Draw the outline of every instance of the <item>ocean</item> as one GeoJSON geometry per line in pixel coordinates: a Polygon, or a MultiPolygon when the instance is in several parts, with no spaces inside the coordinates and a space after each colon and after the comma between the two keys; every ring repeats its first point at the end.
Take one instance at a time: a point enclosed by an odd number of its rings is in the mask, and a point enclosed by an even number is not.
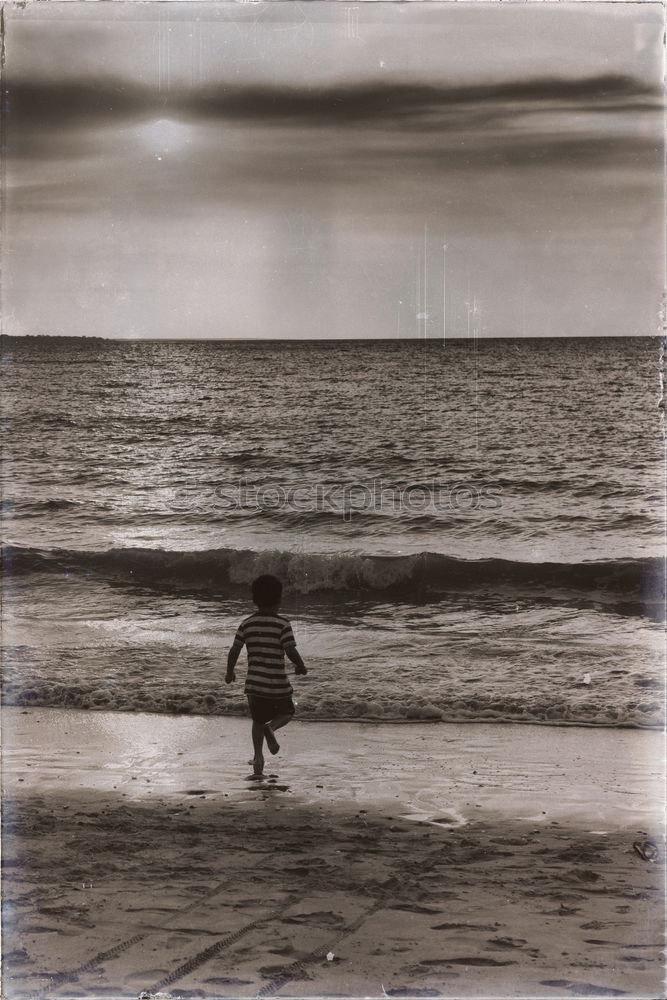
{"type": "Polygon", "coordinates": [[[242,654],[236,686],[224,685],[226,654],[238,622],[250,611],[249,582],[260,572],[274,572],[285,582],[283,613],[290,617],[309,675],[294,682],[298,716],[303,720],[468,721],[650,727],[664,723],[663,600],[664,444],[660,405],[660,341],[650,338],[318,342],[121,341],[36,337],[3,339],[4,700],[6,704],[220,716],[245,714],[242,654]]]}

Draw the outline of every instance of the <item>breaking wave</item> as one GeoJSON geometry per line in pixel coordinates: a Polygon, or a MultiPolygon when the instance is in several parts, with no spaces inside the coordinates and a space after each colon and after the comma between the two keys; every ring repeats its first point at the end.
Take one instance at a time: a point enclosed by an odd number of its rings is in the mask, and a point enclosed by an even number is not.
{"type": "Polygon", "coordinates": [[[507,592],[558,600],[582,600],[622,606],[628,611],[653,613],[664,604],[665,568],[662,559],[650,557],[586,561],[577,563],[553,562],[532,563],[495,558],[466,560],[426,551],[410,555],[385,556],[348,553],[323,554],[223,548],[200,551],[178,551],[133,547],[95,551],[8,546],[3,549],[5,569],[9,577],[33,573],[84,573],[158,588],[171,587],[201,590],[220,595],[243,589],[260,573],[273,573],[281,579],[288,591],[305,594],[390,592],[394,597],[456,593],[507,592]]]}

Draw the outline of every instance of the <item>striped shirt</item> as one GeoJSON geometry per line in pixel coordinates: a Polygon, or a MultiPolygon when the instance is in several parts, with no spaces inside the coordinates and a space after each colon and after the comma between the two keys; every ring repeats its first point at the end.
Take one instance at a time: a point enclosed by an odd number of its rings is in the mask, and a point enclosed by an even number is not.
{"type": "Polygon", "coordinates": [[[284,650],[296,644],[289,620],[281,615],[256,612],[242,622],[237,631],[233,645],[240,649],[245,643],[247,649],[248,663],[248,670],[244,689],[246,694],[269,698],[279,698],[291,696],[293,690],[285,672],[284,650]]]}

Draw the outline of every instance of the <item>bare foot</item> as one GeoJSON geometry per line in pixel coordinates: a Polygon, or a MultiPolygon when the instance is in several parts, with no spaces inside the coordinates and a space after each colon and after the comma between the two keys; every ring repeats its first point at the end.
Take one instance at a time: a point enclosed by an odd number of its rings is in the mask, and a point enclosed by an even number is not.
{"type": "Polygon", "coordinates": [[[279,752],[280,747],[273,731],[269,723],[264,724],[264,733],[267,745],[271,753],[275,755],[279,752]]]}
{"type": "Polygon", "coordinates": [[[265,762],[263,757],[249,759],[248,764],[253,767],[254,774],[261,776],[263,774],[265,762]]]}

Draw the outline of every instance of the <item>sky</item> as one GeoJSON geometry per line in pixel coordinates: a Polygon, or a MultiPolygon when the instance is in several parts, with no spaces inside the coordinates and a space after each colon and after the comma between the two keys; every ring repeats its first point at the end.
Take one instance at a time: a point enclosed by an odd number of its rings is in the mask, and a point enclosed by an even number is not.
{"type": "Polygon", "coordinates": [[[300,3],[51,3],[5,7],[4,127],[6,151],[2,289],[4,333],[146,338],[323,338],[641,335],[658,333],[663,280],[662,13],[658,3],[300,3]]]}

